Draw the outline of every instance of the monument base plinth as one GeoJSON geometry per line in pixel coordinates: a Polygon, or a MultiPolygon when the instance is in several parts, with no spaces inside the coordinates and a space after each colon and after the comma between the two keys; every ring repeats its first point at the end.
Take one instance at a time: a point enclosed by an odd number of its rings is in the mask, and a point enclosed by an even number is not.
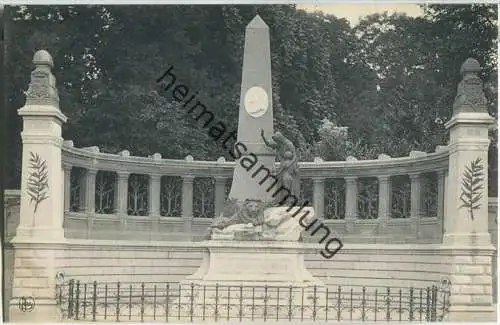
{"type": "Polygon", "coordinates": [[[210,240],[202,243],[207,249],[204,253],[202,264],[197,272],[185,279],[181,284],[194,284],[198,286],[215,286],[215,284],[226,286],[260,286],[303,287],[324,286],[319,280],[314,278],[304,265],[304,253],[320,250],[320,245],[307,245],[297,242],[275,241],[236,241],[210,240]]]}
{"type": "Polygon", "coordinates": [[[324,305],[325,287],[321,281],[313,277],[304,264],[304,253],[321,250],[320,245],[281,241],[258,241],[210,240],[202,243],[206,248],[203,258],[203,262],[198,271],[181,282],[180,299],[183,305],[190,306],[189,314],[198,316],[203,314],[212,319],[216,315],[220,314],[229,319],[237,319],[242,315],[246,316],[251,315],[257,319],[275,318],[284,319],[312,314],[317,306],[324,305]]]}

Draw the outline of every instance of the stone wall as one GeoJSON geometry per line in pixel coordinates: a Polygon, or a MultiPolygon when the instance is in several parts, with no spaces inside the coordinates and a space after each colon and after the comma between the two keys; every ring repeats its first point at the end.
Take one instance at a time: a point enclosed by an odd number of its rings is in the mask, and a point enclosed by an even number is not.
{"type": "MultiPolygon", "coordinates": [[[[73,278],[85,281],[134,281],[178,281],[193,273],[201,263],[201,255],[196,243],[182,242],[184,235],[180,234],[177,242],[148,242],[149,238],[139,241],[139,233],[134,240],[100,240],[70,239],[65,251],[59,254],[58,268],[65,272],[67,278],[73,278]]],[[[306,265],[313,274],[329,285],[381,285],[395,287],[404,287],[411,286],[420,287],[440,281],[449,267],[446,263],[447,253],[440,253],[436,245],[428,244],[412,245],[360,244],[349,244],[330,260],[325,260],[320,254],[309,254],[306,258],[306,265]]],[[[8,217],[6,221],[7,241],[14,237],[19,217],[19,207],[14,199],[18,195],[18,191],[9,191],[6,196],[13,202],[6,214],[8,217]]],[[[498,202],[496,198],[490,198],[489,208],[490,232],[494,246],[498,248],[497,227],[496,221],[498,202]]],[[[493,256],[493,291],[495,302],[497,295],[497,277],[496,256],[493,256]]],[[[6,265],[13,265],[14,253],[11,247],[7,244],[5,258],[6,265]]],[[[201,232],[210,220],[200,220],[196,227],[201,232]]],[[[6,271],[6,280],[8,288],[11,281],[11,273],[6,271]]],[[[106,238],[106,231],[101,231],[102,239],[106,238]]]]}
{"type": "MultiPolygon", "coordinates": [[[[57,252],[57,269],[64,272],[66,277],[87,282],[93,281],[104,282],[143,282],[176,282],[195,272],[201,262],[201,251],[197,243],[143,242],[131,242],[98,240],[70,240],[65,248],[57,252]]],[[[310,253],[306,257],[306,266],[316,276],[329,286],[343,285],[406,287],[410,286],[423,287],[440,281],[447,268],[446,253],[441,252],[438,245],[421,245],[417,248],[413,245],[391,245],[377,244],[365,245],[354,244],[345,246],[343,250],[328,261],[319,254],[310,253]]],[[[7,257],[12,256],[12,251],[9,247],[7,257]]]]}
{"type": "MultiPolygon", "coordinates": [[[[201,251],[197,243],[163,242],[142,242],[95,240],[80,240],[72,239],[55,253],[57,270],[64,272],[66,280],[73,279],[88,283],[93,281],[115,283],[119,280],[123,285],[127,282],[178,282],[195,272],[201,263],[201,251]]],[[[449,252],[442,251],[438,245],[395,245],[373,244],[364,245],[354,244],[345,246],[343,250],[329,260],[324,259],[321,255],[312,253],[306,256],[306,267],[317,277],[331,289],[336,290],[340,284],[345,290],[351,286],[372,286],[389,287],[393,290],[410,287],[421,288],[438,283],[445,278],[450,265],[446,261],[452,257],[449,252]]],[[[6,296],[8,302],[12,296],[13,272],[6,272],[7,289],[6,296]]],[[[7,244],[5,259],[6,265],[13,265],[15,254],[11,245],[7,244]]],[[[29,260],[29,254],[38,254],[34,249],[22,252],[29,260]]],[[[23,258],[18,259],[17,263],[22,263],[23,258]]]]}
{"type": "MultiPolygon", "coordinates": [[[[213,218],[193,218],[190,233],[185,233],[183,218],[171,217],[163,217],[156,222],[147,216],[129,216],[126,225],[122,226],[119,217],[112,215],[95,216],[91,221],[86,214],[70,214],[65,216],[65,234],[66,238],[82,239],[145,240],[174,241],[199,240],[204,235],[213,218]]],[[[361,243],[439,243],[442,232],[437,218],[430,217],[419,219],[418,236],[413,232],[411,219],[394,219],[387,225],[388,229],[387,234],[381,235],[376,233],[377,225],[377,220],[357,220],[350,233],[346,232],[346,226],[344,220],[325,220],[324,222],[331,231],[346,242],[361,243]]],[[[311,241],[318,240],[311,237],[311,241]]]]}
{"type": "MultiPolygon", "coordinates": [[[[120,219],[113,215],[99,215],[90,222],[88,216],[83,214],[66,215],[64,221],[65,234],[66,238],[85,239],[137,240],[182,241],[200,240],[213,219],[209,218],[193,218],[191,232],[188,234],[184,233],[183,222],[182,218],[172,217],[163,217],[155,224],[150,217],[144,216],[129,217],[126,227],[121,227],[120,219]]],[[[345,234],[345,220],[325,220],[324,223],[345,242],[361,243],[439,243],[442,232],[439,221],[435,218],[430,217],[420,219],[417,239],[411,229],[411,223],[409,219],[392,219],[388,227],[389,237],[373,236],[370,231],[376,227],[376,220],[359,220],[353,225],[356,229],[353,235],[345,234]]],[[[6,195],[5,225],[7,242],[14,238],[19,222],[19,190],[7,190],[6,195]]],[[[489,198],[489,231],[491,235],[493,245],[497,247],[497,216],[498,200],[494,198],[489,198]]],[[[315,239],[306,237],[307,241],[314,242],[315,239]]]]}
{"type": "Polygon", "coordinates": [[[498,242],[498,198],[493,198],[489,197],[489,207],[488,211],[489,219],[489,230],[491,237],[492,244],[496,247],[497,251],[492,258],[492,266],[493,298],[495,303],[497,303],[498,295],[498,262],[497,264],[498,256],[498,247],[499,249],[498,242]]]}
{"type": "MultiPolygon", "coordinates": [[[[156,219],[150,216],[127,216],[125,224],[121,215],[110,214],[102,215],[82,212],[64,212],[64,231],[68,242],[56,251],[57,270],[64,272],[66,278],[89,282],[95,281],[111,283],[122,282],[176,282],[195,272],[201,263],[201,253],[197,243],[213,218],[192,218],[190,233],[185,232],[185,220],[181,217],[162,217],[156,219]]],[[[328,261],[318,254],[309,254],[305,257],[307,269],[334,291],[339,285],[345,288],[352,286],[381,286],[393,289],[410,287],[421,288],[449,279],[452,270],[456,268],[462,273],[473,268],[492,273],[492,284],[487,290],[492,293],[494,303],[497,302],[497,277],[496,256],[490,257],[485,254],[472,257],[469,252],[448,251],[440,245],[443,231],[441,221],[436,217],[418,218],[417,229],[410,218],[388,219],[385,238],[373,232],[378,224],[378,219],[358,219],[351,223],[349,232],[346,227],[346,220],[324,220],[328,228],[346,243],[341,252],[328,261]],[[457,253],[459,260],[469,264],[457,265],[457,253]]],[[[6,239],[5,264],[13,267],[16,255],[9,242],[16,234],[16,229],[19,224],[19,190],[6,192],[6,239]]],[[[498,202],[496,198],[489,198],[489,230],[493,245],[498,248],[497,227],[497,216],[498,202]]],[[[12,298],[13,273],[6,271],[6,302],[12,298]]],[[[25,251],[21,254],[28,257],[37,251],[25,251]]],[[[306,241],[314,243],[314,239],[306,236],[306,241]]],[[[18,264],[23,259],[18,257],[18,264]]]]}

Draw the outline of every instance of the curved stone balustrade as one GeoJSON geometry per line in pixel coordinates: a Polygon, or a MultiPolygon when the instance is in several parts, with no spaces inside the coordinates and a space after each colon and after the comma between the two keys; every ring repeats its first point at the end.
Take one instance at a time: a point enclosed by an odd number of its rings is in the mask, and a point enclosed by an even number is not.
{"type": "MultiPolygon", "coordinates": [[[[163,224],[171,232],[195,235],[201,235],[210,223],[210,219],[221,213],[229,191],[235,162],[227,161],[222,157],[214,161],[197,161],[191,156],[182,159],[164,159],[158,153],[145,157],[134,156],[127,150],[114,154],[100,152],[99,147],[75,148],[72,141],[64,141],[62,155],[62,163],[65,170],[65,210],[67,227],[81,230],[82,222],[87,228],[86,237],[93,237],[91,229],[100,227],[100,222],[107,222],[107,226],[116,228],[122,234],[145,228],[149,229],[149,234],[163,224]],[[79,180],[72,176],[73,166],[80,169],[79,180]],[[79,193],[74,194],[70,188],[74,190],[75,183],[79,193]],[[134,222],[142,225],[135,228],[134,222]]],[[[395,158],[382,154],[375,160],[358,160],[351,156],[345,161],[326,162],[317,157],[313,162],[300,162],[301,182],[301,199],[306,200],[314,207],[318,215],[324,218],[340,236],[363,237],[363,241],[395,241],[399,235],[401,241],[408,242],[408,236],[432,242],[440,239],[442,219],[444,211],[444,187],[448,164],[448,151],[446,146],[438,146],[435,153],[412,151],[408,157],[395,158]],[[426,193],[422,175],[436,175],[431,193],[426,193]]]]}
{"type": "MultiPolygon", "coordinates": [[[[187,159],[164,159],[158,154],[154,157],[139,157],[130,155],[101,153],[98,147],[78,148],[65,144],[63,148],[63,163],[76,167],[87,169],[92,169],[118,172],[122,171],[131,173],[173,175],[178,176],[186,174],[197,176],[226,177],[231,177],[235,162],[222,160],[214,161],[203,161],[187,159]],[[89,148],[97,148],[92,150],[89,148]]],[[[390,176],[429,172],[448,169],[448,150],[440,146],[439,151],[431,153],[405,157],[370,160],[323,161],[307,162],[300,162],[301,176],[307,178],[315,177],[320,178],[331,177],[333,171],[336,177],[375,177],[381,175],[390,176]]],[[[130,154],[126,149],[120,153],[126,152],[130,154]]]]}

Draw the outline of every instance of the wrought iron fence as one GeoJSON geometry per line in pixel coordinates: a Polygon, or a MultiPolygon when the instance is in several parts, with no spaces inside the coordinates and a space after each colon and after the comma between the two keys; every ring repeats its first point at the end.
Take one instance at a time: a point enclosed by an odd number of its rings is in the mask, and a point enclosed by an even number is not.
{"type": "Polygon", "coordinates": [[[104,321],[137,321],[144,322],[159,321],[163,322],[190,321],[269,320],[366,321],[430,322],[442,320],[448,310],[450,289],[434,286],[423,288],[360,287],[356,286],[330,288],[314,287],[272,287],[220,286],[200,286],[192,284],[184,285],[177,283],[96,283],[85,283],[71,280],[57,287],[57,300],[65,320],[104,321]]]}

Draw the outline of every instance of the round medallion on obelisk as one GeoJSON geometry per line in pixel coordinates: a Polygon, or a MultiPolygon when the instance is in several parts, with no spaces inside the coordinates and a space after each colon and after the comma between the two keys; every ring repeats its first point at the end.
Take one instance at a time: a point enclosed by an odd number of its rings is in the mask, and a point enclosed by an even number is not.
{"type": "Polygon", "coordinates": [[[267,92],[263,88],[258,86],[254,86],[247,91],[245,95],[244,102],[245,108],[249,115],[255,118],[260,117],[265,114],[268,108],[269,104],[269,100],[267,92]]]}

